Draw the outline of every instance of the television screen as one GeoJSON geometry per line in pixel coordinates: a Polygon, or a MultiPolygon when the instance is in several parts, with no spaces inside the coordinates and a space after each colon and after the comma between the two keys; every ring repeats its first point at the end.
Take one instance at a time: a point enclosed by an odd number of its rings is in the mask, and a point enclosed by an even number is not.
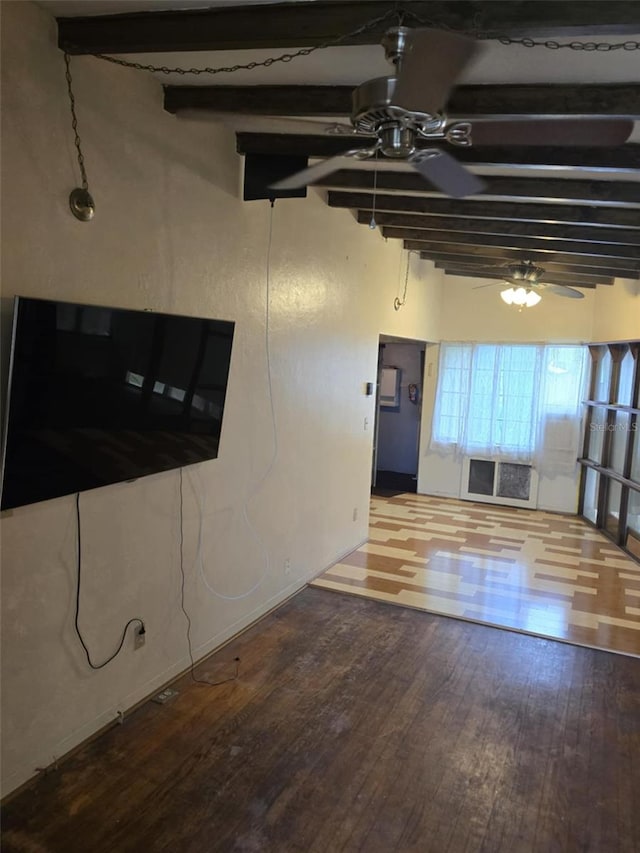
{"type": "Polygon", "coordinates": [[[234,331],[234,322],[67,303],[18,297],[15,306],[3,464],[2,510],[17,507],[215,458],[218,454],[234,331]]]}

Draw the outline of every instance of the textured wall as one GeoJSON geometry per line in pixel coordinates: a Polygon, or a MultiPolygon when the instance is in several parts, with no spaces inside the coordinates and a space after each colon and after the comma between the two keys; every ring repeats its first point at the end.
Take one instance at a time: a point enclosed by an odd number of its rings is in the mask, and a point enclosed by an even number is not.
{"type": "MultiPolygon", "coordinates": [[[[613,287],[599,288],[596,293],[594,317],[594,326],[592,340],[597,341],[630,340],[637,340],[640,336],[640,282],[636,281],[617,279],[613,287]]],[[[640,222],[640,210],[638,217],[640,222]]]]}
{"type": "MultiPolygon", "coordinates": [[[[429,264],[412,261],[407,307],[395,313],[393,303],[403,271],[400,246],[356,225],[350,212],[329,210],[314,190],[306,200],[279,201],[274,209],[271,261],[271,358],[275,436],[271,417],[265,351],[265,303],[270,205],[239,201],[241,159],[235,154],[233,134],[216,126],[185,125],[163,111],[161,85],[143,73],[121,69],[92,58],[73,58],[78,115],[97,216],[91,224],[78,223],[68,211],[67,198],[78,178],[66,96],[63,57],[56,47],[56,25],[46,12],[28,2],[3,5],[3,194],[3,320],[6,329],[14,294],[231,319],[237,322],[220,458],[184,470],[184,568],[195,655],[204,654],[288,595],[366,537],[371,453],[372,398],[364,395],[364,382],[375,380],[379,333],[435,339],[440,282],[429,277],[429,264]]],[[[73,629],[76,562],[74,498],[63,498],[5,513],[2,519],[4,793],[10,790],[187,666],[186,623],[180,608],[180,476],[175,471],[82,494],[83,554],[82,628],[95,659],[107,656],[117,645],[124,622],[138,614],[147,621],[147,645],[134,653],[129,640],[119,658],[99,673],[88,669],[73,629]]]]}
{"type": "Polygon", "coordinates": [[[500,298],[501,285],[485,287],[492,282],[486,279],[471,279],[444,275],[443,300],[440,330],[440,339],[453,341],[522,342],[556,341],[560,342],[589,341],[592,335],[595,298],[595,291],[585,291],[585,299],[575,300],[544,294],[542,300],[535,308],[519,310],[505,304],[500,298]]]}

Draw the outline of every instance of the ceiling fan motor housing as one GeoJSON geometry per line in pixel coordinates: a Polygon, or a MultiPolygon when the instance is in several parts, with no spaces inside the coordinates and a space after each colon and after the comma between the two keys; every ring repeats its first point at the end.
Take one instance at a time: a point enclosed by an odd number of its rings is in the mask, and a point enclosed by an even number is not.
{"type": "Polygon", "coordinates": [[[530,284],[537,284],[544,274],[545,270],[529,261],[508,265],[509,275],[509,280],[516,282],[526,282],[530,284]]]}
{"type": "Polygon", "coordinates": [[[386,76],[368,80],[356,87],[352,93],[352,109],[351,120],[358,131],[369,133],[376,133],[382,123],[404,120],[409,123],[413,116],[405,110],[392,104],[396,81],[395,76],[386,76]]]}
{"type": "Polygon", "coordinates": [[[407,110],[393,103],[397,77],[388,76],[370,79],[354,89],[352,96],[352,108],[351,121],[357,132],[369,135],[383,135],[382,131],[387,131],[383,144],[390,150],[382,149],[384,154],[391,157],[406,157],[415,150],[415,138],[418,133],[422,135],[441,134],[442,128],[445,122],[442,116],[433,116],[427,113],[419,113],[407,110]],[[390,132],[394,127],[397,133],[390,132]]]}

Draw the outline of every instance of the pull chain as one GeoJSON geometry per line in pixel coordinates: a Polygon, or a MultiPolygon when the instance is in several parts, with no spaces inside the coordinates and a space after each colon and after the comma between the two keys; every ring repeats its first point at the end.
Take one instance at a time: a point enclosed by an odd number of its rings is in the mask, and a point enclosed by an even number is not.
{"type": "Polygon", "coordinates": [[[394,308],[397,312],[406,302],[408,281],[410,265],[410,259],[412,252],[408,250],[407,255],[407,262],[405,274],[404,287],[403,294],[401,299],[396,296],[394,300],[394,308]]]}
{"type": "Polygon", "coordinates": [[[375,153],[374,166],[373,192],[372,207],[372,212],[371,219],[369,223],[369,228],[374,231],[377,226],[375,219],[376,204],[377,182],[378,173],[377,164],[378,152],[377,149],[375,153]]]}
{"type": "Polygon", "coordinates": [[[82,186],[74,189],[71,193],[69,199],[70,208],[74,216],[81,221],[88,221],[93,218],[95,211],[95,205],[88,187],[88,181],[82,149],[82,145],[78,130],[78,123],[75,105],[75,97],[73,92],[70,62],[70,55],[65,52],[64,57],[66,69],[65,73],[72,123],[72,128],[74,132],[74,143],[76,148],[78,165],[80,170],[82,186]]]}

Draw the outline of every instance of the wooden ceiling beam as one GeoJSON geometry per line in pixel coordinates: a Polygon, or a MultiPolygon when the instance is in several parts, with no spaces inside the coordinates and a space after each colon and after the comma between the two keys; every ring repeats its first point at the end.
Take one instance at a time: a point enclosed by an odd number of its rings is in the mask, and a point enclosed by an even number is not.
{"type": "Polygon", "coordinates": [[[183,110],[199,110],[257,116],[322,117],[346,117],[351,115],[353,86],[310,85],[222,86],[179,86],[169,85],[164,87],[164,110],[176,114],[183,110]]]}
{"type": "MultiPolygon", "coordinates": [[[[608,205],[622,207],[635,207],[640,218],[640,182],[581,180],[550,178],[484,177],[486,189],[474,198],[483,201],[491,201],[492,196],[504,201],[520,199],[543,202],[558,200],[573,202],[587,202],[592,205],[608,205]]],[[[444,194],[438,191],[417,173],[400,171],[377,171],[377,188],[381,191],[398,191],[404,193],[417,193],[426,197],[445,198],[444,194]]],[[[373,190],[375,172],[371,170],[338,170],[314,184],[332,189],[373,190]]]]}
{"type": "MultiPolygon", "coordinates": [[[[514,261],[498,249],[496,249],[484,258],[457,252],[448,253],[427,251],[421,253],[421,257],[432,261],[436,267],[443,268],[454,267],[459,268],[477,265],[488,266],[492,265],[496,268],[503,267],[514,261]]],[[[546,260],[544,257],[538,259],[545,269],[552,273],[600,276],[607,278],[616,277],[636,280],[640,279],[640,271],[615,266],[616,262],[613,258],[607,266],[599,267],[546,260]]],[[[523,253],[522,259],[537,260],[523,253]]]]}
{"type": "MultiPolygon", "coordinates": [[[[504,250],[501,259],[495,259],[490,255],[484,256],[476,255],[478,261],[485,260],[488,266],[495,264],[502,265],[514,260],[530,260],[542,264],[547,268],[553,267],[548,260],[549,256],[539,257],[534,253],[521,253],[518,258],[518,252],[513,250],[504,250]]],[[[447,268],[459,267],[459,260],[454,253],[444,252],[434,252],[430,249],[426,251],[421,251],[420,244],[405,240],[404,248],[409,251],[417,252],[421,259],[430,261],[435,264],[435,259],[439,257],[447,258],[447,268]]],[[[607,278],[636,280],[640,277],[637,271],[609,269],[605,268],[601,270],[590,266],[582,268],[603,275],[607,278]]]]}
{"type": "MultiPolygon", "coordinates": [[[[550,223],[569,223],[593,226],[631,228],[640,228],[640,210],[611,207],[596,207],[581,205],[516,202],[504,202],[482,199],[482,205],[476,200],[458,200],[441,198],[395,195],[379,192],[376,196],[376,210],[405,213],[416,213],[427,216],[436,215],[512,220],[533,221],[544,221],[550,223]]],[[[373,194],[365,192],[358,193],[350,192],[328,191],[327,203],[330,207],[371,210],[373,206],[373,194]]]]}
{"type": "MultiPolygon", "coordinates": [[[[386,30],[398,22],[396,0],[351,0],[344,2],[319,1],[312,3],[288,3],[133,13],[105,16],[58,18],[59,46],[70,53],[124,53],[317,47],[342,36],[341,44],[377,44],[386,30]],[[375,24],[357,33],[366,23],[375,20],[375,24]]],[[[484,0],[480,2],[457,2],[453,0],[403,0],[402,8],[431,26],[470,32],[538,36],[593,36],[597,34],[632,34],[640,31],[640,11],[636,0],[583,0],[579,3],[559,3],[554,0],[504,3],[499,0],[484,0]]]]}
{"type": "MultiPolygon", "coordinates": [[[[503,235],[567,240],[583,242],[640,246],[640,229],[592,228],[585,226],[562,224],[533,223],[520,221],[496,220],[458,217],[428,216],[417,214],[385,213],[376,211],[375,220],[378,225],[396,228],[421,229],[427,231],[436,230],[465,233],[503,235]]],[[[361,224],[370,225],[372,211],[360,210],[357,214],[357,221],[361,224]]]]}
{"type": "Polygon", "coordinates": [[[548,241],[544,239],[493,235],[481,235],[394,228],[382,228],[382,233],[385,238],[400,239],[420,245],[420,251],[428,251],[429,244],[478,247],[482,248],[495,247],[503,249],[517,249],[542,253],[558,253],[585,258],[585,265],[593,258],[622,258],[636,265],[640,259],[640,247],[622,247],[605,244],[588,244],[559,240],[548,241]]]}
{"type": "MultiPolygon", "coordinates": [[[[612,285],[614,281],[614,276],[558,273],[549,268],[545,267],[545,273],[542,280],[546,283],[556,283],[571,286],[581,286],[612,285]]],[[[494,267],[490,264],[460,264],[453,262],[435,264],[436,268],[446,270],[456,269],[465,274],[486,276],[502,280],[499,267],[494,267]]]]}
{"type": "MultiPolygon", "coordinates": [[[[449,144],[422,139],[417,141],[419,149],[438,148],[452,152],[458,161],[470,165],[489,165],[502,168],[539,169],[560,167],[601,172],[627,172],[632,174],[640,172],[640,144],[628,144],[615,148],[549,147],[525,147],[521,146],[452,148],[449,144]]],[[[370,147],[372,139],[336,135],[296,134],[237,132],[236,137],[238,154],[256,154],[288,156],[328,157],[335,156],[349,149],[370,147]]]]}
{"type": "MultiPolygon", "coordinates": [[[[428,243],[412,240],[404,240],[403,245],[405,250],[419,252],[421,257],[431,260],[434,255],[456,255],[465,254],[474,258],[485,258],[490,263],[494,261],[497,251],[505,261],[529,260],[543,266],[550,263],[568,263],[574,266],[582,266],[599,269],[610,268],[612,264],[612,258],[587,257],[548,250],[492,247],[494,246],[447,243],[428,243]]],[[[621,262],[614,259],[613,263],[617,277],[626,278],[625,273],[630,269],[632,273],[631,278],[637,278],[636,274],[640,269],[638,262],[628,261],[623,261],[625,268],[617,270],[617,264],[621,262]]]]}
{"type": "MultiPolygon", "coordinates": [[[[620,84],[564,85],[492,85],[462,85],[454,90],[444,110],[449,118],[542,117],[611,117],[640,119],[640,84],[624,83],[620,84]]],[[[184,109],[201,109],[220,112],[267,116],[348,117],[351,113],[352,86],[304,85],[230,86],[225,85],[203,86],[169,86],[164,87],[164,106],[167,111],[174,113],[184,109]]],[[[363,81],[367,71],[363,68],[363,81]]]]}
{"type": "MultiPolygon", "coordinates": [[[[607,279],[591,282],[584,280],[576,281],[562,280],[555,276],[545,276],[544,283],[568,286],[580,289],[595,289],[597,285],[603,285],[607,286],[613,284],[613,279],[607,279]]],[[[496,276],[489,272],[485,272],[469,270],[465,268],[460,269],[452,267],[444,269],[443,272],[448,275],[478,279],[491,279],[496,280],[496,276]]],[[[509,285],[505,281],[503,285],[505,288],[509,285]]],[[[501,281],[498,277],[497,282],[501,281]]]]}

